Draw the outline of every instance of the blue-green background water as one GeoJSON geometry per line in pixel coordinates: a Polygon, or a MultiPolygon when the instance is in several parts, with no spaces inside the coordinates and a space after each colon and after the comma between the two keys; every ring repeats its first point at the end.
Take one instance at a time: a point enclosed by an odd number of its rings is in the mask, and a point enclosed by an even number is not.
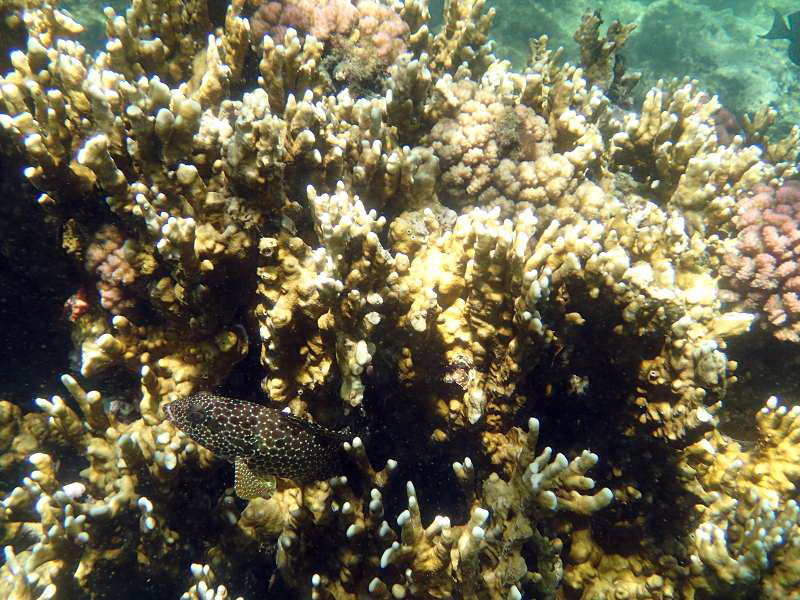
{"type": "Polygon", "coordinates": [[[763,40],[757,36],[769,31],[773,18],[773,8],[787,14],[800,9],[800,3],[781,0],[774,2],[734,0],[621,0],[575,1],[542,0],[535,2],[520,2],[513,0],[489,2],[498,9],[494,29],[500,52],[519,65],[525,64],[528,39],[544,34],[549,36],[552,46],[563,46],[566,60],[577,61],[578,49],[573,37],[583,11],[601,9],[605,27],[615,19],[637,26],[623,52],[630,70],[642,72],[642,79],[635,91],[639,98],[660,79],[691,77],[700,81],[703,89],[719,95],[722,104],[737,114],[754,111],[769,103],[779,110],[784,125],[800,122],[800,110],[797,100],[800,89],[800,68],[789,60],[787,52],[788,41],[763,40]]]}

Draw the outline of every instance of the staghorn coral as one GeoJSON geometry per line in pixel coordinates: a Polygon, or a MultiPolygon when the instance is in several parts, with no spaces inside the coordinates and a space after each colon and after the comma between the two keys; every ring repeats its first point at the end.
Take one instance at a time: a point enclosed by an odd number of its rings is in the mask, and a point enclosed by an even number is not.
{"type": "Polygon", "coordinates": [[[63,377],[73,400],[39,399],[31,412],[0,403],[1,469],[12,483],[1,501],[6,564],[0,568],[0,590],[11,597],[102,596],[108,564],[133,581],[159,580],[168,592],[191,598],[288,592],[317,598],[402,597],[437,598],[684,597],[787,588],[797,556],[785,539],[797,526],[792,459],[797,453],[792,412],[769,406],[759,419],[764,442],[758,451],[740,452],[717,427],[718,413],[736,379],[726,340],[749,330],[753,314],[725,311],[717,282],[723,250],[733,242],[735,201],[793,174],[789,147],[765,151],[737,135],[722,139],[716,126],[720,105],[690,82],[651,89],[639,112],[622,113],[574,66],[562,65],[542,37],[532,45],[529,67],[519,72],[493,56],[488,31],[494,13],[478,0],[448,0],[441,29],[431,33],[427,2],[316,4],[320,11],[342,6],[354,16],[317,29],[312,21],[274,21],[274,31],[260,40],[254,23],[272,3],[247,20],[243,0],[231,1],[224,15],[210,14],[205,3],[137,0],[123,16],[107,10],[108,43],[94,56],[73,39],[77,28],[49,1],[27,7],[27,45],[9,56],[12,69],[0,79],[0,138],[29,164],[23,174],[39,192],[37,209],[62,226],[70,254],[104,295],[74,313],[72,332],[85,384],[63,377]],[[221,483],[216,460],[164,420],[164,406],[182,396],[237,380],[240,361],[277,407],[332,428],[356,407],[368,413],[379,433],[347,442],[348,472],[310,485],[281,479],[271,498],[253,498],[244,508],[221,483]],[[353,79],[340,57],[360,44],[380,58],[380,68],[353,79]],[[123,393],[136,410],[124,420],[103,400],[108,379],[130,380],[123,393]],[[663,548],[654,535],[664,509],[678,511],[663,548]],[[261,577],[243,583],[242,573],[255,570],[261,577]],[[723,479],[739,469],[746,479],[723,479]]]}
{"type": "MultiPolygon", "coordinates": [[[[225,600],[229,597],[229,593],[225,585],[221,584],[216,584],[217,578],[212,569],[206,564],[193,563],[190,568],[192,576],[195,581],[189,588],[189,589],[180,596],[181,600],[225,600]]],[[[241,595],[235,600],[242,600],[241,595]]]]}
{"type": "Polygon", "coordinates": [[[368,593],[377,597],[435,598],[458,593],[470,597],[502,597],[529,585],[522,577],[532,577],[540,589],[550,593],[558,584],[558,540],[550,540],[529,523],[528,519],[547,520],[565,511],[588,515],[607,506],[613,497],[609,489],[590,494],[594,482],[583,475],[598,459],[588,451],[570,462],[562,454],[553,458],[549,447],[535,456],[539,422],[531,418],[527,433],[515,427],[509,433],[509,445],[515,457],[508,466],[513,473],[507,480],[494,473],[480,487],[475,467],[469,458],[452,466],[459,479],[470,492],[470,519],[463,525],[452,524],[447,516],[437,515],[427,527],[422,522],[419,500],[413,482],[406,483],[407,508],[396,517],[396,527],[387,520],[383,498],[396,463],[390,460],[381,472],[372,470],[359,437],[345,446],[372,486],[364,496],[355,495],[343,476],[305,489],[301,496],[293,489],[280,492],[268,500],[252,500],[247,509],[249,521],[257,513],[259,523],[274,522],[269,528],[252,529],[241,520],[242,534],[272,539],[279,530],[277,563],[285,574],[314,572],[311,579],[293,581],[294,587],[320,597],[354,597],[368,593]],[[525,543],[534,543],[548,549],[552,571],[544,571],[546,562],[527,566],[522,555],[525,543]],[[320,539],[341,539],[344,543],[330,552],[326,561],[318,561],[320,539]],[[318,539],[320,530],[328,532],[318,539]],[[275,527],[274,520],[284,523],[275,527]],[[508,572],[498,571],[512,566],[508,572]]]}
{"type": "Polygon", "coordinates": [[[770,565],[770,556],[781,550],[796,554],[796,539],[800,529],[800,514],[796,500],[796,487],[799,475],[795,463],[799,408],[780,406],[776,397],[771,397],[756,416],[759,441],[750,451],[742,449],[740,445],[713,432],[687,450],[684,462],[686,475],[691,481],[689,488],[696,492],[701,501],[697,508],[701,521],[696,531],[691,556],[692,586],[700,593],[705,590],[743,595],[749,587],[756,587],[770,565]]]}
{"type": "Polygon", "coordinates": [[[160,425],[151,428],[142,418],[128,424],[120,422],[104,409],[101,395],[95,391],[86,392],[71,376],[61,378],[81,410],[77,413],[59,396],[37,400],[37,405],[47,417],[33,427],[28,416],[22,421],[16,433],[5,439],[11,448],[22,449],[29,446],[27,430],[35,431],[40,449],[53,444],[51,453],[27,451],[28,476],[3,498],[2,507],[4,544],[24,536],[29,543],[22,547],[5,546],[6,563],[1,584],[4,596],[11,598],[52,597],[57,593],[92,593],[102,564],[109,560],[131,560],[141,568],[159,570],[164,554],[180,547],[181,534],[171,528],[180,524],[172,522],[164,502],[184,463],[208,465],[210,457],[205,450],[177,439],[174,430],[160,425]],[[58,482],[59,452],[73,451],[88,461],[78,480],[65,484],[58,482]],[[135,527],[137,535],[119,528],[128,520],[135,527]],[[149,488],[149,498],[140,491],[149,488]]]}
{"type": "Polygon", "coordinates": [[[799,408],[786,409],[773,396],[756,415],[758,442],[750,449],[715,430],[681,452],[678,466],[682,483],[692,494],[692,532],[678,544],[657,539],[643,545],[639,553],[606,553],[584,529],[574,537],[568,561],[575,564],[565,575],[566,587],[587,597],[608,597],[613,593],[626,598],[703,598],[712,597],[741,598],[750,597],[773,598],[795,591],[785,569],[796,560],[800,513],[795,498],[798,475],[794,460],[797,450],[797,423],[799,408]]]}
{"type": "Polygon", "coordinates": [[[623,169],[632,171],[634,178],[653,188],[667,208],[676,208],[686,217],[691,227],[710,234],[730,220],[734,213],[737,195],[751,189],[758,183],[793,174],[795,168],[791,161],[770,163],[762,160],[763,149],[755,145],[746,145],[740,137],[735,137],[729,145],[722,144],[717,135],[716,116],[721,107],[717,100],[698,90],[694,82],[685,82],[670,89],[660,86],[648,91],[640,115],[630,114],[623,116],[621,123],[611,123],[622,129],[611,138],[610,151],[616,160],[629,165],[623,169]]]}
{"type": "Polygon", "coordinates": [[[580,63],[585,68],[587,79],[606,90],[610,101],[628,108],[632,105],[631,92],[641,77],[641,73],[625,73],[625,61],[621,51],[636,26],[632,24],[622,25],[618,20],[611,23],[606,32],[605,39],[600,38],[600,26],[603,22],[600,10],[596,10],[594,13],[586,12],[582,15],[581,22],[573,37],[580,47],[580,63]]]}

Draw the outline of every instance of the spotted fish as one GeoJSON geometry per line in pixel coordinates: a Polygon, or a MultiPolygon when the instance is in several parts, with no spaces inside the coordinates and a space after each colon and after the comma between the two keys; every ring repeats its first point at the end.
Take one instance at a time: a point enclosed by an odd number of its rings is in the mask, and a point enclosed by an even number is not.
{"type": "Polygon", "coordinates": [[[275,477],[287,478],[303,483],[324,479],[340,473],[341,444],[351,437],[348,430],[337,432],[278,410],[250,402],[219,396],[204,391],[166,404],[164,409],[168,419],[193,440],[218,456],[235,463],[235,491],[240,498],[269,497],[275,487],[275,477]]]}

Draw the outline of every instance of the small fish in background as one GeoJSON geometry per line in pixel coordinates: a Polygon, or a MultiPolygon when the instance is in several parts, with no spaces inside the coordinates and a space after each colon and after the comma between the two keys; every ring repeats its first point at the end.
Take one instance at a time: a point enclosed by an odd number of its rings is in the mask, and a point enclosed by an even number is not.
{"type": "Polygon", "coordinates": [[[763,39],[784,39],[789,41],[788,54],[790,60],[796,65],[800,65],[800,10],[789,15],[785,19],[778,10],[774,9],[774,17],[771,29],[765,34],[758,36],[763,39]]]}
{"type": "Polygon", "coordinates": [[[279,410],[246,401],[201,392],[166,404],[164,409],[168,420],[192,439],[218,456],[235,463],[235,491],[240,498],[269,497],[276,487],[275,477],[289,478],[299,483],[308,483],[341,474],[342,444],[352,437],[348,429],[337,432],[279,410]]]}

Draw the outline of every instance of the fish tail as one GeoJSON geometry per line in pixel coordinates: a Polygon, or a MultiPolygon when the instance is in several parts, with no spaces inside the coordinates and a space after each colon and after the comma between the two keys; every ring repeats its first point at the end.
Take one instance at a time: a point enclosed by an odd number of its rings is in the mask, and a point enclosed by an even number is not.
{"type": "Polygon", "coordinates": [[[759,35],[760,38],[765,39],[791,39],[791,33],[782,14],[777,9],[773,9],[774,15],[772,26],[770,30],[765,34],[759,35]]]}

